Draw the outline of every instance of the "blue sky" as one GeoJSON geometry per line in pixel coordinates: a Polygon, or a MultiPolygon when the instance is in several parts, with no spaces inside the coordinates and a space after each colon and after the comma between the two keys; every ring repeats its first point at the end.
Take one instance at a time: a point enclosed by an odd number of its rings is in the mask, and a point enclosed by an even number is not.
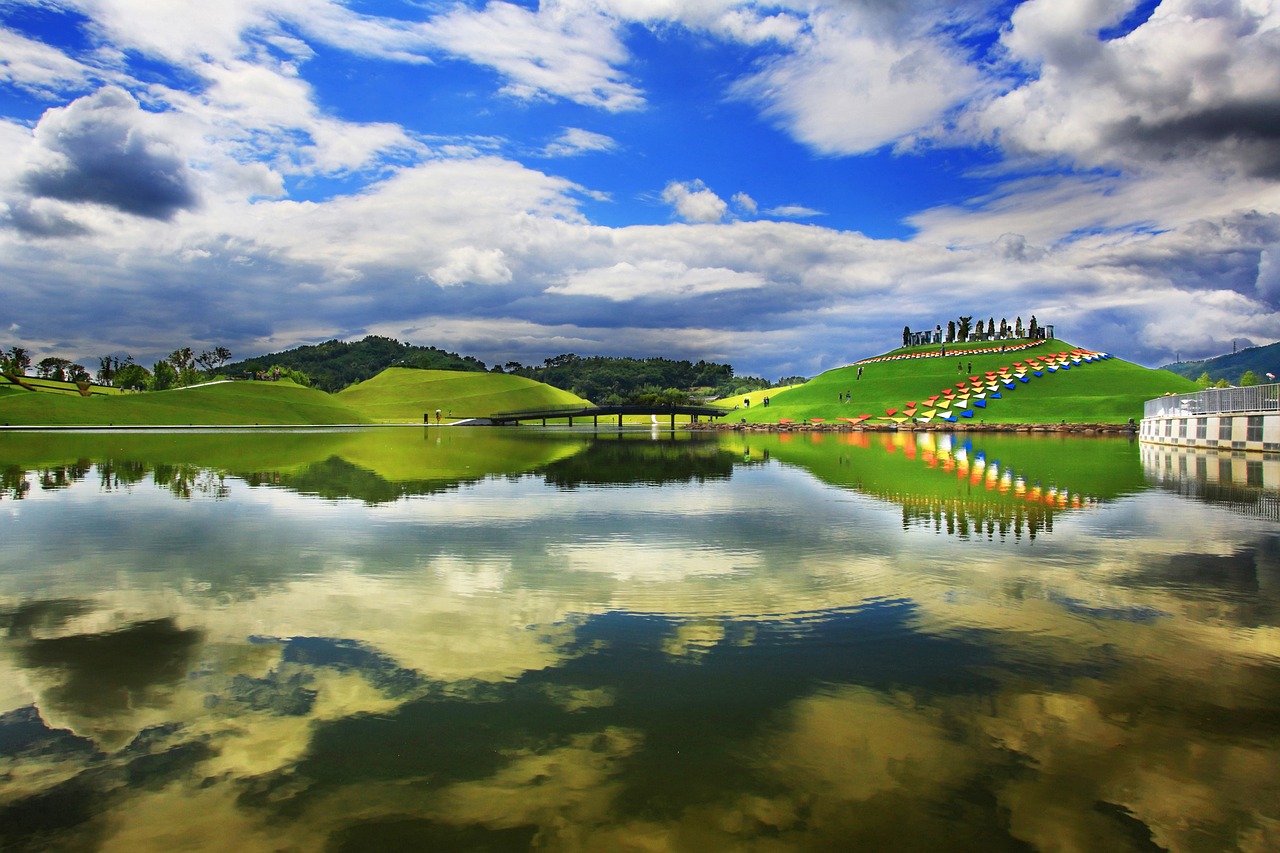
{"type": "Polygon", "coordinates": [[[537,363],[560,352],[726,360],[746,375],[810,375],[892,347],[904,326],[930,327],[961,315],[1053,322],[1064,339],[1152,365],[1280,339],[1280,11],[1271,0],[1118,0],[750,2],[731,0],[559,0],[555,2],[334,2],[330,0],[0,0],[0,344],[96,364],[96,356],[129,354],[147,364],[179,346],[227,346],[239,358],[321,340],[380,334],[470,354],[490,363],[537,363]]]}

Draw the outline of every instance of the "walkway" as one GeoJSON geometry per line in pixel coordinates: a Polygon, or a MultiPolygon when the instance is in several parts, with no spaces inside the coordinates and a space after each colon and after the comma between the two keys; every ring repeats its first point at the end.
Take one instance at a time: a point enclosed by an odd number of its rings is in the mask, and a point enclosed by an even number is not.
{"type": "Polygon", "coordinates": [[[598,426],[600,417],[617,417],[617,424],[621,428],[623,415],[662,416],[670,418],[671,428],[675,429],[675,419],[677,415],[689,416],[695,424],[699,417],[716,418],[726,415],[730,410],[708,406],[684,405],[620,405],[618,406],[554,407],[542,409],[502,412],[491,415],[490,419],[494,425],[508,425],[528,421],[540,421],[545,426],[548,420],[566,419],[571,427],[575,418],[592,418],[593,424],[598,426]]]}

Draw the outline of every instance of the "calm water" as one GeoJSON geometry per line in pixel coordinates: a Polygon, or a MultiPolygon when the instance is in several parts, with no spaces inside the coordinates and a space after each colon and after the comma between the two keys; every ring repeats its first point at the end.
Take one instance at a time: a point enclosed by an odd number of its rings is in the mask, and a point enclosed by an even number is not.
{"type": "Polygon", "coordinates": [[[0,850],[432,850],[677,851],[898,850],[1280,850],[1280,461],[1159,451],[1116,440],[633,434],[408,428],[341,432],[166,434],[0,434],[0,850]]]}

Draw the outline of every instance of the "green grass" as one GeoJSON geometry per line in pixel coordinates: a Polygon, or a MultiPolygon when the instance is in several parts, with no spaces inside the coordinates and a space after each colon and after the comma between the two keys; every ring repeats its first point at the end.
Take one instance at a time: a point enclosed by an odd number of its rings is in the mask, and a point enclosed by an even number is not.
{"type": "MultiPolygon", "coordinates": [[[[1015,360],[1075,349],[1065,341],[1053,341],[1039,347],[1013,353],[973,354],[864,364],[863,377],[858,380],[856,365],[830,370],[800,386],[770,394],[771,405],[764,409],[753,395],[751,408],[738,410],[728,418],[760,423],[775,423],[780,419],[855,417],[862,414],[884,415],[888,408],[902,409],[908,401],[920,402],[972,376],[1014,365],[1015,360]],[[851,394],[851,402],[840,403],[841,394],[851,394]]],[[[974,423],[1121,423],[1142,418],[1143,402],[1170,392],[1183,393],[1196,390],[1193,382],[1167,371],[1151,370],[1114,357],[1033,378],[1027,383],[1017,383],[1014,390],[1001,389],[1002,399],[989,399],[987,408],[975,410],[974,423]]],[[[886,356],[921,350],[916,348],[895,350],[886,356]]]]}
{"type": "Polygon", "coordinates": [[[0,425],[104,425],[127,426],[152,425],[238,425],[271,424],[287,425],[369,423],[369,419],[327,394],[283,381],[222,383],[160,392],[84,397],[38,392],[0,396],[0,425]]]}
{"type": "Polygon", "coordinates": [[[373,378],[349,387],[334,395],[334,399],[378,423],[421,423],[424,414],[431,414],[434,423],[434,411],[440,408],[443,421],[483,417],[499,412],[585,404],[585,400],[571,393],[523,377],[505,374],[389,368],[373,378]]]}

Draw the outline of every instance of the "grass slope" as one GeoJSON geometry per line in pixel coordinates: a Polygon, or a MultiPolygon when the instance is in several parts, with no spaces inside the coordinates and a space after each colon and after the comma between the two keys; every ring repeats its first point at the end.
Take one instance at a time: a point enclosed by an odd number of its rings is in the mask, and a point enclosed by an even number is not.
{"type": "Polygon", "coordinates": [[[445,420],[488,416],[498,412],[586,404],[585,400],[571,393],[519,376],[503,374],[397,368],[387,369],[370,379],[342,390],[333,398],[377,423],[421,423],[424,414],[440,409],[445,420]]]}
{"type": "Polygon", "coordinates": [[[126,426],[149,425],[239,425],[270,424],[289,425],[367,423],[371,420],[323,392],[282,381],[221,383],[160,392],[84,397],[38,392],[0,396],[0,425],[105,425],[126,426]]]}
{"type": "MultiPolygon", "coordinates": [[[[771,393],[771,405],[765,409],[753,398],[753,406],[732,412],[728,420],[745,418],[748,422],[775,423],[780,419],[855,417],[862,414],[884,415],[888,408],[901,409],[907,401],[922,401],[969,377],[1008,366],[1027,357],[1072,350],[1075,346],[1060,340],[1014,353],[967,353],[941,358],[925,358],[864,364],[863,376],[859,381],[855,365],[830,370],[793,389],[771,393]],[[840,403],[840,394],[852,394],[851,402],[840,403]]],[[[1144,401],[1170,392],[1181,393],[1196,390],[1193,382],[1169,372],[1153,370],[1114,358],[1035,378],[1002,393],[1002,399],[989,400],[987,408],[976,411],[973,420],[994,423],[1119,423],[1141,418],[1144,401]]],[[[918,350],[900,349],[885,354],[889,356],[918,350]]]]}

